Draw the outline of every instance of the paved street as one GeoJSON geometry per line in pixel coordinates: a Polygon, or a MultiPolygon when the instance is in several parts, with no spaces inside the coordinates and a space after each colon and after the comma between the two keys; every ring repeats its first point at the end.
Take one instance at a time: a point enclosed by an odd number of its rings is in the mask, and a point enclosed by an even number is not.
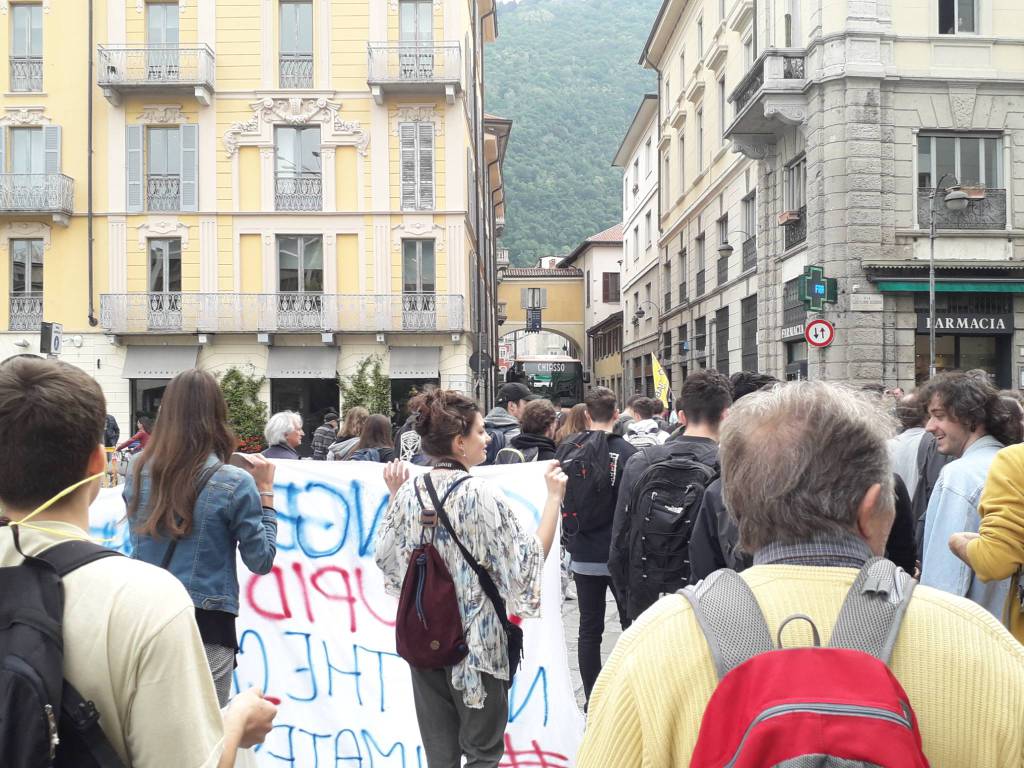
{"type": "MultiPolygon", "coordinates": [[[[563,601],[563,617],[570,672],[578,705],[582,709],[585,700],[579,670],[577,647],[579,617],[578,602],[574,599],[563,601]]],[[[602,659],[606,661],[621,634],[615,602],[609,591],[606,600],[606,612],[605,625],[606,629],[602,644],[602,659]]]]}

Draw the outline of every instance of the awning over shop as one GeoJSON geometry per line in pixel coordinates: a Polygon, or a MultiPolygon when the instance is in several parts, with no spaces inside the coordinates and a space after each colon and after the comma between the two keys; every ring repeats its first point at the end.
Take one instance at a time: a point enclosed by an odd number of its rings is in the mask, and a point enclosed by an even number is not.
{"type": "Polygon", "coordinates": [[[408,379],[439,378],[440,354],[440,347],[390,347],[390,353],[389,372],[390,378],[408,379]]]}
{"type": "Polygon", "coordinates": [[[198,353],[198,345],[178,346],[149,346],[131,345],[126,348],[126,354],[122,377],[126,379],[169,379],[184,371],[195,367],[198,353]]]}
{"type": "Polygon", "coordinates": [[[267,378],[293,379],[297,378],[312,379],[335,379],[337,375],[337,362],[338,348],[333,346],[311,346],[307,347],[271,347],[268,351],[267,378]]]}
{"type": "MultiPolygon", "coordinates": [[[[1024,293],[1024,281],[1003,280],[985,281],[969,281],[936,279],[936,293],[1024,293]]],[[[927,278],[919,279],[875,279],[874,284],[882,293],[899,292],[927,292],[929,288],[927,278]]]]}

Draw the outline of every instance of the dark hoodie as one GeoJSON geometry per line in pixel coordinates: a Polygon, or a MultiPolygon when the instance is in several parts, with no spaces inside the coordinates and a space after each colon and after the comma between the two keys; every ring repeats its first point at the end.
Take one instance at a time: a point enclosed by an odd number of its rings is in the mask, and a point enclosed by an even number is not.
{"type": "Polygon", "coordinates": [[[556,447],[553,441],[545,435],[537,434],[521,433],[510,440],[510,446],[524,453],[528,450],[538,449],[536,461],[546,461],[555,458],[555,453],[556,447]]]}

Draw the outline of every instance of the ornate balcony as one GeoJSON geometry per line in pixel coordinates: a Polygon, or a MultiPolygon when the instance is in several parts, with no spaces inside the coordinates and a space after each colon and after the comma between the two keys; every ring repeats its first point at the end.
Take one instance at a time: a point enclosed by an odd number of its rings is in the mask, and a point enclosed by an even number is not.
{"type": "Polygon", "coordinates": [[[748,270],[756,268],[757,257],[756,242],[756,237],[750,237],[743,242],[742,249],[742,271],[745,272],[748,270]]]}
{"type": "Polygon", "coordinates": [[[127,46],[100,45],[98,49],[99,64],[98,83],[109,102],[117,107],[125,94],[136,92],[166,93],[170,91],[191,91],[201,105],[210,106],[215,80],[215,61],[213,51],[207,46],[184,47],[155,45],[127,46]]]}
{"type": "Polygon", "coordinates": [[[367,81],[376,102],[383,105],[385,93],[410,94],[444,93],[448,104],[454,104],[456,95],[461,89],[462,68],[461,47],[458,42],[417,43],[399,42],[370,42],[368,46],[368,76],[367,81]]]}
{"type": "Polygon", "coordinates": [[[42,81],[43,65],[41,56],[10,56],[10,91],[15,92],[42,92],[42,81]]]}
{"type": "Polygon", "coordinates": [[[807,208],[804,206],[799,209],[799,217],[791,222],[785,225],[784,246],[786,251],[805,242],[807,234],[807,208]]]}
{"type": "Polygon", "coordinates": [[[279,58],[279,67],[280,89],[311,89],[313,85],[313,58],[312,53],[280,53],[279,58]]]}
{"type": "Polygon", "coordinates": [[[726,137],[732,141],[734,149],[754,159],[763,159],[768,145],[775,144],[786,127],[803,124],[807,113],[807,100],[803,91],[806,85],[805,59],[802,51],[786,49],[768,49],[759,58],[731,95],[736,117],[726,131],[726,137]]]}
{"type": "Polygon", "coordinates": [[[39,332],[43,317],[43,293],[22,293],[11,295],[9,301],[9,331],[17,331],[39,332]]]}
{"type": "Polygon", "coordinates": [[[181,211],[180,175],[156,175],[152,174],[147,177],[147,211],[154,212],[181,211]]]}
{"type": "Polygon", "coordinates": [[[74,183],[71,178],[63,174],[0,174],[0,214],[33,215],[51,215],[55,222],[67,225],[73,210],[74,183]]]}
{"type": "MultiPolygon", "coordinates": [[[[950,211],[943,203],[941,195],[936,201],[935,208],[936,225],[937,229],[958,230],[1002,230],[1006,228],[1007,218],[1007,194],[1005,189],[984,189],[984,197],[971,197],[967,206],[963,211],[950,211]]],[[[918,227],[926,230],[930,228],[930,198],[933,188],[918,188],[917,195],[918,227]]]]}
{"type": "Polygon", "coordinates": [[[320,333],[324,332],[365,333],[395,332],[444,333],[466,331],[464,296],[458,295],[432,294],[393,294],[375,295],[278,292],[262,294],[227,293],[144,293],[101,294],[100,307],[100,323],[107,333],[122,335],[161,333],[320,333]]]}
{"type": "Polygon", "coordinates": [[[275,176],[275,209],[279,211],[322,211],[322,179],[320,174],[297,174],[275,176]]]}

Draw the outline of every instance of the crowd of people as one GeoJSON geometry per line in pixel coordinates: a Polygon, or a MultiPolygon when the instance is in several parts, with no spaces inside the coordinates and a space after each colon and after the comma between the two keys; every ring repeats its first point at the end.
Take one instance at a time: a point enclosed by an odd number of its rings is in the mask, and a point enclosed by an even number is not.
{"type": "MultiPolygon", "coordinates": [[[[1024,412],[1018,393],[996,391],[983,371],[941,373],[911,393],[814,381],[781,383],[764,374],[703,371],[688,376],[670,410],[656,399],[634,395],[621,406],[612,390],[595,386],[571,409],[534,396],[523,384],[505,384],[489,413],[461,393],[432,388],[411,398],[408,418],[393,434],[390,419],[357,406],[325,414],[312,439],[313,459],[379,462],[391,498],[376,534],[374,554],[388,592],[397,597],[397,652],[410,663],[414,702],[428,766],[498,766],[502,758],[511,684],[522,653],[522,631],[508,617],[540,614],[543,562],[557,545],[575,586],[579,612],[578,663],[589,720],[577,763],[583,768],[728,764],[755,749],[780,757],[772,765],[818,753],[841,764],[987,766],[1021,765],[1024,753],[1024,614],[1018,575],[1024,563],[1024,412]],[[546,500],[536,530],[527,529],[494,483],[470,472],[477,465],[545,462],[546,500]],[[887,738],[842,740],[829,722],[839,716],[890,731],[887,738]],[[611,594],[623,633],[602,669],[606,600],[611,594]],[[817,752],[808,752],[799,724],[812,715],[817,752]],[[840,703],[804,698],[844,685],[840,703]],[[883,755],[898,744],[906,761],[889,763],[883,755]],[[813,656],[772,652],[804,646],[813,656]]],[[[73,366],[33,357],[0,363],[0,563],[21,587],[0,593],[0,614],[18,616],[26,595],[63,583],[63,601],[45,600],[51,623],[23,620],[51,655],[63,651],[64,697],[91,702],[103,717],[71,731],[64,714],[57,715],[51,742],[66,764],[87,764],[84,753],[108,750],[126,765],[232,765],[238,749],[259,743],[271,729],[276,709],[254,689],[229,699],[239,601],[236,556],[254,573],[269,573],[277,551],[273,459],[298,459],[304,435],[302,416],[285,410],[267,420],[265,453],[239,458],[217,381],[202,370],[185,371],[169,383],[157,417],[128,440],[143,443],[123,486],[133,554],[124,558],[88,541],[88,512],[105,465],[103,443],[112,442],[102,394],[94,379],[73,366]]],[[[8,727],[4,750],[31,743],[8,727]]],[[[27,643],[27,637],[0,629],[0,641],[27,643]]]]}

